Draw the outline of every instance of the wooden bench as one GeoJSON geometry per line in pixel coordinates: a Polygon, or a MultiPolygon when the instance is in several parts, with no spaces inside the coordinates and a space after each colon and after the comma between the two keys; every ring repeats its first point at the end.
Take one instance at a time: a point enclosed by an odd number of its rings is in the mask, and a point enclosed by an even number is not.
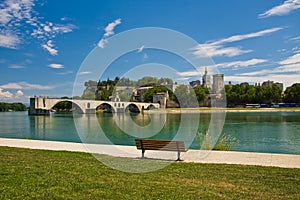
{"type": "Polygon", "coordinates": [[[181,161],[180,157],[180,153],[182,152],[186,152],[187,151],[185,148],[184,141],[180,141],[164,140],[160,140],[142,139],[135,139],[135,141],[137,149],[142,150],[142,158],[144,158],[144,154],[146,150],[152,150],[171,151],[177,151],[178,155],[177,161],[181,161]]]}

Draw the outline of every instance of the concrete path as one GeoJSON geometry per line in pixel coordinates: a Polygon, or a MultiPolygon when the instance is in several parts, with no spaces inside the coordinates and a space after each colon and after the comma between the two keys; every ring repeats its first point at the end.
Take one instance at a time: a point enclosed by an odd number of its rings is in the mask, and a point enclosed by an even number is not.
{"type": "MultiPolygon", "coordinates": [[[[214,151],[194,150],[190,150],[182,154],[182,158],[184,162],[207,163],[213,163],[236,164],[249,165],[272,166],[286,168],[300,168],[300,155],[282,154],[259,153],[224,151],[214,151]]],[[[114,156],[136,158],[141,157],[141,151],[136,149],[136,147],[132,146],[110,145],[104,145],[88,144],[65,142],[60,142],[36,140],[14,139],[0,138],[0,146],[4,146],[35,149],[56,150],[71,151],[104,154],[114,156]]],[[[171,160],[176,160],[177,156],[177,152],[151,151],[146,151],[145,156],[149,158],[171,160]]]]}

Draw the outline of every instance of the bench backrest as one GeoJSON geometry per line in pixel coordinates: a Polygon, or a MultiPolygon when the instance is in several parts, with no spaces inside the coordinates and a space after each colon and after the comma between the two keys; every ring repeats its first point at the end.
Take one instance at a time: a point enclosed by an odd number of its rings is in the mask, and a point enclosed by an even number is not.
{"type": "Polygon", "coordinates": [[[137,149],[148,150],[154,150],[171,151],[175,151],[186,152],[184,141],[177,141],[163,140],[159,140],[141,139],[135,139],[137,149]]]}

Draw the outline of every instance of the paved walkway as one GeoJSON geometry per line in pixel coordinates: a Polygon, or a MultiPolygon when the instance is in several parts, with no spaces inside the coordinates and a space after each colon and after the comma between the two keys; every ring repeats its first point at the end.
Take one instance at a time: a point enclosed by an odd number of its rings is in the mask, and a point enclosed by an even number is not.
{"type": "MultiPolygon", "coordinates": [[[[209,163],[215,163],[236,164],[249,165],[272,166],[287,168],[300,168],[300,155],[282,154],[258,153],[243,152],[225,151],[214,151],[194,150],[190,150],[185,153],[181,155],[184,162],[209,163]]],[[[87,144],[66,142],[60,142],[36,140],[16,139],[12,139],[0,138],[0,146],[4,146],[35,149],[56,150],[84,152],[104,154],[113,156],[126,157],[136,158],[141,157],[141,151],[137,150],[134,146],[106,145],[87,144]]],[[[171,160],[176,160],[177,156],[177,152],[151,151],[146,151],[145,156],[149,158],[153,158],[171,160]]]]}

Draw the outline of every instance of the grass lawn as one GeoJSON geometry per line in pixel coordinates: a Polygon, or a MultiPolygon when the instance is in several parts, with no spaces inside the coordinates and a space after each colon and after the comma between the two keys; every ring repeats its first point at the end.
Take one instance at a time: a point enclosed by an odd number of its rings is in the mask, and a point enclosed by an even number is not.
{"type": "MultiPolygon", "coordinates": [[[[289,169],[270,167],[214,164],[200,164],[184,163],[180,162],[169,165],[165,168],[151,173],[133,174],[117,171],[102,164],[90,154],[69,152],[34,150],[3,147],[0,147],[0,199],[121,199],[216,199],[300,199],[300,169],[289,169]]],[[[160,162],[151,160],[135,160],[139,164],[155,162],[160,162]]],[[[106,156],[109,159],[120,159],[110,157],[106,156]]]]}

